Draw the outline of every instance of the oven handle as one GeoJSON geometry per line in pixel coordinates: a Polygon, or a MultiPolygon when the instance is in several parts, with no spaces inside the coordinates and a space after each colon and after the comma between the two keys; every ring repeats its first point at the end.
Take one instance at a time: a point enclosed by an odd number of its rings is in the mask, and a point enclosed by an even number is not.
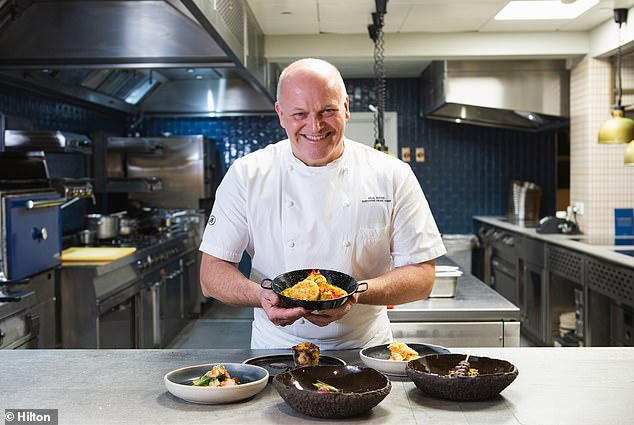
{"type": "Polygon", "coordinates": [[[45,200],[39,201],[29,200],[25,202],[26,209],[32,209],[43,208],[54,207],[59,206],[63,204],[67,201],[66,198],[56,198],[58,199],[45,200]]]}

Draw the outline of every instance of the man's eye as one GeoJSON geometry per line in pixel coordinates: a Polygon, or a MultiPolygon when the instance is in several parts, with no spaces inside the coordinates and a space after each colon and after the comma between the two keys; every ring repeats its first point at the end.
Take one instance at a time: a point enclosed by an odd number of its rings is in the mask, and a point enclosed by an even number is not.
{"type": "Polygon", "coordinates": [[[293,114],[293,117],[300,119],[305,117],[306,115],[306,114],[302,112],[298,112],[293,114]]]}

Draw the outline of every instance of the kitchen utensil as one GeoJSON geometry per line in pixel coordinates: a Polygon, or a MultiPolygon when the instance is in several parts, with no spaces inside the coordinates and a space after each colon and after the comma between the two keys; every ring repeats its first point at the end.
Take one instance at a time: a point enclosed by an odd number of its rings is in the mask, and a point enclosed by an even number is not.
{"type": "Polygon", "coordinates": [[[470,367],[478,370],[478,376],[463,376],[451,377],[447,374],[465,358],[466,354],[430,354],[408,362],[406,369],[407,376],[411,379],[420,390],[426,394],[437,398],[460,401],[471,401],[489,399],[494,397],[514,381],[518,374],[518,369],[508,361],[470,355],[468,359],[470,367]]]}
{"type": "Polygon", "coordinates": [[[80,243],[84,245],[92,245],[94,242],[96,231],[87,229],[86,229],[79,231],[79,235],[80,243]]]}
{"type": "MultiPolygon", "coordinates": [[[[254,357],[246,360],[242,363],[256,365],[265,368],[269,373],[271,379],[278,374],[295,368],[295,366],[292,354],[272,354],[274,355],[269,355],[254,357]]],[[[345,361],[339,358],[325,355],[320,355],[319,360],[319,365],[324,366],[346,365],[345,361]]]]}
{"type": "Polygon", "coordinates": [[[352,417],[363,413],[371,409],[381,402],[391,391],[391,382],[386,376],[374,369],[355,366],[308,366],[291,370],[277,375],[272,382],[279,394],[290,407],[308,416],[330,419],[352,417]],[[313,384],[318,380],[340,389],[340,392],[319,392],[313,384]]]}
{"type": "Polygon", "coordinates": [[[282,304],[286,307],[302,307],[311,310],[320,310],[336,308],[343,304],[349,298],[355,293],[365,292],[369,286],[365,282],[359,283],[349,275],[337,271],[320,269],[318,271],[326,278],[329,283],[338,287],[346,291],[348,295],[333,299],[319,301],[309,301],[296,299],[284,296],[280,293],[284,290],[291,287],[306,278],[314,269],[300,269],[281,274],[273,279],[264,279],[261,283],[262,288],[273,290],[282,300],[282,304]],[[365,285],[364,289],[360,289],[361,285],[365,285]]]}
{"type": "MultiPolygon", "coordinates": [[[[408,361],[389,360],[391,353],[388,347],[389,344],[376,345],[378,346],[366,347],[360,351],[360,357],[364,364],[381,372],[389,375],[400,376],[407,376],[406,372],[406,368],[408,361]]],[[[418,343],[405,343],[411,348],[417,352],[421,356],[437,353],[449,353],[450,351],[443,347],[435,345],[418,343]]]]}
{"type": "Polygon", "coordinates": [[[177,397],[193,403],[206,404],[217,404],[230,403],[251,397],[263,390],[268,382],[269,375],[266,369],[258,366],[238,363],[222,363],[231,377],[236,377],[241,384],[221,387],[197,386],[192,385],[193,380],[203,375],[212,369],[215,364],[208,364],[186,367],[169,372],[164,377],[164,383],[168,391],[177,397]]]}
{"type": "Polygon", "coordinates": [[[98,239],[111,239],[115,237],[119,234],[119,216],[115,215],[92,214],[88,214],[84,216],[87,221],[88,227],[90,230],[94,230],[98,239]]]}

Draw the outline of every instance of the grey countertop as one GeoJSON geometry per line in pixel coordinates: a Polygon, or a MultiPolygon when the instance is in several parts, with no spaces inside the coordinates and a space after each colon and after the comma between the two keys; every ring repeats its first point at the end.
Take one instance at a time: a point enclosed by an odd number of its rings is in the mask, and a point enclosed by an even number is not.
{"type": "MultiPolygon", "coordinates": [[[[520,320],[520,309],[470,273],[463,271],[463,275],[458,280],[455,298],[430,298],[396,306],[387,311],[391,322],[420,321],[483,321],[520,320]]],[[[446,257],[440,257],[436,263],[440,265],[454,265],[456,264],[446,257]]]]}
{"type": "MultiPolygon", "coordinates": [[[[245,401],[224,405],[197,405],[180,400],[167,392],[163,383],[164,374],[175,369],[197,364],[239,362],[258,355],[270,354],[276,351],[239,349],[234,350],[0,350],[0,417],[8,409],[58,409],[59,424],[233,424],[271,424],[330,423],[304,416],[288,407],[270,383],[261,393],[245,401]]],[[[585,425],[634,423],[634,411],[631,406],[634,395],[634,348],[469,348],[470,354],[506,359],[519,368],[519,377],[495,399],[478,402],[455,402],[429,398],[419,391],[408,378],[391,378],[393,386],[388,397],[366,415],[341,421],[348,423],[391,424],[532,424],[585,425]]],[[[352,364],[361,364],[356,350],[327,352],[352,364]]],[[[458,354],[467,350],[451,349],[458,354]]]]}
{"type": "MultiPolygon", "coordinates": [[[[630,268],[634,268],[634,257],[612,251],[609,246],[593,245],[588,244],[572,239],[587,238],[601,238],[607,235],[576,235],[554,234],[545,234],[537,233],[535,228],[522,226],[505,221],[503,216],[473,216],[474,220],[518,233],[529,237],[560,246],[615,263],[630,268]]],[[[634,250],[634,247],[624,249],[634,250]]]]}

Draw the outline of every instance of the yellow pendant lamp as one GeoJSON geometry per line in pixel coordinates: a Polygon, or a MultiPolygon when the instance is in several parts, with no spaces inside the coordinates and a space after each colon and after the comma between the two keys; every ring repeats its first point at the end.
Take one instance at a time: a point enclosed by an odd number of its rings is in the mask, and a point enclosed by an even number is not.
{"type": "Polygon", "coordinates": [[[620,30],[622,23],[627,22],[628,9],[614,9],[614,21],[619,25],[619,40],[616,60],[617,62],[617,70],[616,74],[617,82],[617,103],[613,108],[611,118],[602,124],[599,130],[598,139],[598,144],[605,144],[628,143],[634,139],[634,120],[624,117],[624,109],[621,105],[622,89],[621,64],[621,53],[620,30]]]}
{"type": "Polygon", "coordinates": [[[633,166],[634,168],[634,141],[630,141],[627,146],[624,157],[624,162],[625,166],[633,166]]]}

